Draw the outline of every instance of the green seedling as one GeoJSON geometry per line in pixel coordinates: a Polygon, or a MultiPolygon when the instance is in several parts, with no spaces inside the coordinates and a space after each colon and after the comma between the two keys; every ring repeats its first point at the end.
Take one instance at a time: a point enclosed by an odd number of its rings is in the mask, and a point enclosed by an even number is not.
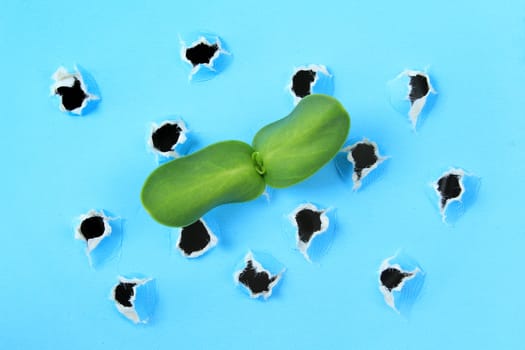
{"type": "Polygon", "coordinates": [[[161,224],[178,227],[186,226],[196,221],[213,208],[221,204],[248,201],[256,198],[262,194],[266,185],[276,188],[284,188],[302,181],[312,175],[333,158],[340,149],[347,137],[350,126],[350,117],[342,105],[334,98],[324,95],[309,95],[301,100],[292,112],[286,117],[264,127],[255,135],[251,146],[241,141],[227,141],[216,143],[187,156],[170,161],[154,170],[145,181],[141,195],[143,205],[150,215],[161,224]]]}

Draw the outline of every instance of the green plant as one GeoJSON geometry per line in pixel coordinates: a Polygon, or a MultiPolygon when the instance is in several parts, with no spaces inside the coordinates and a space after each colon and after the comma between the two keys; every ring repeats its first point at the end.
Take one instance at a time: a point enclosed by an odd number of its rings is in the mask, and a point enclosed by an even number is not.
{"type": "Polygon", "coordinates": [[[164,225],[181,227],[193,223],[214,207],[227,203],[249,201],[262,194],[266,185],[277,188],[284,188],[300,182],[313,174],[333,158],[346,140],[350,126],[350,117],[342,105],[334,98],[324,95],[311,95],[302,99],[292,112],[286,117],[264,127],[255,135],[251,146],[241,141],[226,141],[213,144],[192,154],[169,162],[155,169],[146,180],[142,189],[141,198],[144,207],[153,218],[164,225]]]}

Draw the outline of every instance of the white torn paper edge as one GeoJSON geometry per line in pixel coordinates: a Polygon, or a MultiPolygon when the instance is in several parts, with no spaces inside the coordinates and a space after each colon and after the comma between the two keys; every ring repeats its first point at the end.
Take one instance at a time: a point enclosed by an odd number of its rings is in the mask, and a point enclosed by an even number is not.
{"type": "Polygon", "coordinates": [[[137,292],[137,287],[144,285],[153,280],[153,278],[143,278],[145,279],[136,278],[128,279],[124,277],[120,276],[119,278],[119,282],[113,289],[111,294],[111,298],[115,303],[115,305],[118,311],[127,318],[136,324],[141,323],[147,323],[148,319],[141,320],[135,308],[135,303],[137,292]],[[133,294],[130,298],[129,301],[132,306],[130,307],[124,306],[117,301],[115,297],[115,293],[116,289],[120,283],[131,283],[135,284],[133,287],[133,294]]]}
{"type": "Polygon", "coordinates": [[[183,145],[187,140],[187,136],[188,130],[184,122],[180,119],[176,120],[167,120],[163,122],[159,125],[155,123],[151,123],[150,131],[147,142],[149,148],[154,154],[159,155],[164,157],[175,158],[181,157],[183,152],[179,153],[177,149],[179,145],[183,145]],[[179,135],[177,142],[173,145],[170,151],[163,152],[155,148],[152,137],[155,131],[168,124],[177,124],[182,130],[179,135]]]}
{"type": "Polygon", "coordinates": [[[180,231],[179,237],[178,237],[176,245],[177,249],[180,251],[182,255],[188,258],[196,258],[201,256],[212,248],[218,244],[218,239],[211,228],[208,226],[205,220],[201,218],[201,219],[198,220],[201,221],[210,237],[210,240],[206,246],[201,250],[192,252],[191,254],[186,254],[186,253],[180,246],[181,241],[182,237],[182,228],[180,231]]]}
{"type": "MultiPolygon", "coordinates": [[[[435,94],[437,93],[432,86],[429,76],[426,72],[411,70],[406,70],[400,74],[398,78],[404,75],[408,76],[410,78],[419,75],[425,76],[429,89],[426,95],[414,101],[411,105],[408,115],[412,124],[412,126],[415,130],[418,118],[422,111],[426,103],[428,97],[431,93],[435,94]]],[[[410,80],[409,78],[408,88],[408,92],[406,98],[410,101],[409,96],[412,88],[410,84],[410,80]]]]}
{"type": "Polygon", "coordinates": [[[90,252],[95,249],[102,240],[110,235],[112,231],[111,225],[109,223],[110,220],[114,220],[116,218],[111,218],[105,215],[103,211],[98,212],[98,211],[92,209],[88,213],[84,214],[79,217],[79,222],[75,230],[75,239],[82,240],[86,242],[87,248],[86,252],[89,257],[90,252]],[[95,238],[87,239],[84,236],[81,231],[81,225],[83,221],[90,218],[96,216],[103,218],[104,227],[104,231],[103,235],[95,238]]]}
{"type": "Polygon", "coordinates": [[[250,297],[254,299],[262,295],[265,300],[269,298],[272,294],[273,289],[277,284],[281,278],[282,274],[284,270],[275,275],[274,275],[268,270],[263,267],[262,264],[255,260],[254,255],[250,250],[246,255],[244,259],[244,264],[242,268],[234,273],[234,281],[237,285],[241,285],[249,291],[250,297]],[[269,279],[276,277],[273,281],[269,283],[268,288],[268,292],[263,291],[258,293],[253,293],[251,289],[247,286],[240,282],[239,278],[247,266],[249,261],[251,261],[256,274],[257,273],[266,273],[269,279]]]}
{"type": "Polygon", "coordinates": [[[446,222],[446,213],[447,209],[451,203],[456,202],[461,202],[463,196],[465,192],[465,188],[463,182],[464,177],[470,174],[466,174],[464,170],[459,168],[452,168],[442,174],[432,185],[436,194],[438,198],[438,208],[439,206],[443,222],[446,222]],[[452,198],[447,200],[444,206],[441,205],[442,196],[438,189],[438,180],[448,175],[456,175],[460,177],[458,181],[461,191],[459,197],[452,198]]]}
{"type": "Polygon", "coordinates": [[[352,175],[353,186],[353,190],[356,191],[361,187],[363,179],[370,173],[375,169],[384,161],[390,157],[384,156],[379,155],[379,149],[378,145],[374,142],[367,139],[368,138],[362,138],[364,139],[342,149],[343,152],[347,152],[347,160],[352,164],[354,169],[352,175]],[[368,168],[364,168],[359,179],[356,173],[355,168],[356,164],[352,154],[352,150],[357,144],[365,143],[373,146],[376,154],[377,160],[374,165],[368,168]]]}
{"type": "Polygon", "coordinates": [[[379,276],[381,276],[381,273],[388,268],[396,269],[404,273],[408,273],[412,275],[404,277],[398,285],[394,289],[390,290],[383,285],[379,278],[379,288],[384,297],[384,299],[388,306],[389,306],[398,313],[400,313],[395,304],[395,301],[393,295],[394,291],[400,292],[403,288],[406,282],[416,277],[417,272],[418,273],[422,271],[417,267],[412,271],[404,271],[399,264],[395,264],[391,265],[390,262],[393,259],[397,257],[397,254],[384,260],[381,264],[379,271],[379,276]]]}
{"type": "Polygon", "coordinates": [[[324,233],[328,230],[329,226],[329,219],[327,215],[326,215],[330,209],[325,209],[321,210],[317,208],[318,207],[311,203],[306,203],[298,206],[292,213],[288,215],[288,219],[297,230],[296,235],[296,247],[302,254],[308,262],[311,262],[311,258],[308,254],[308,249],[311,245],[314,239],[318,236],[324,233]],[[298,224],[296,220],[296,215],[304,209],[308,209],[320,213],[321,226],[319,231],[315,231],[310,238],[307,243],[302,241],[299,236],[299,228],[298,224]]]}
{"type": "Polygon", "coordinates": [[[75,65],[75,73],[70,73],[65,67],[61,66],[57,70],[52,76],[52,79],[56,82],[51,85],[51,95],[58,95],[56,91],[59,87],[73,87],[75,82],[75,77],[80,83],[82,89],[86,96],[83,101],[80,107],[78,107],[72,110],[67,110],[64,106],[62,102],[62,98],[63,97],[59,96],[61,100],[60,106],[60,110],[64,112],[69,112],[74,114],[81,115],[84,108],[88,105],[89,101],[99,100],[101,98],[90,93],[86,84],[81,74],[75,65]]]}
{"type": "Polygon", "coordinates": [[[222,54],[229,55],[232,54],[224,49],[218,36],[215,36],[216,42],[214,42],[218,45],[218,49],[209,60],[209,63],[202,64],[198,64],[194,67],[192,62],[186,58],[186,50],[196,46],[202,44],[209,46],[213,46],[215,44],[209,42],[205,36],[201,35],[196,41],[193,41],[191,45],[187,46],[184,40],[179,36],[179,41],[181,46],[181,50],[180,54],[183,61],[186,62],[192,66],[192,69],[188,80],[192,80],[193,76],[198,73],[201,67],[205,67],[214,72],[216,72],[214,65],[216,59],[222,54]]]}

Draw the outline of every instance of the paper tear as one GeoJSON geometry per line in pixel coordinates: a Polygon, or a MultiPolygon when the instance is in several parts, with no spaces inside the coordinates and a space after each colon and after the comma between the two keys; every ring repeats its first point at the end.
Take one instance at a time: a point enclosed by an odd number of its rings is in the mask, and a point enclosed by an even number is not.
{"type": "Polygon", "coordinates": [[[298,206],[288,217],[293,226],[296,228],[296,248],[300,251],[307,261],[311,262],[311,258],[308,251],[314,240],[318,236],[327,232],[330,226],[330,221],[327,215],[328,210],[321,210],[317,208],[317,206],[311,203],[306,203],[298,206]]]}
{"type": "Polygon", "coordinates": [[[85,252],[88,258],[90,266],[94,268],[98,268],[119,255],[123,235],[122,228],[122,222],[121,218],[112,216],[103,210],[96,210],[92,209],[87,213],[82,215],[75,220],[74,233],[75,239],[82,241],[85,247],[85,252]]]}
{"type": "Polygon", "coordinates": [[[183,256],[190,258],[195,258],[202,255],[218,244],[218,240],[212,229],[207,224],[204,219],[201,218],[192,224],[182,228],[176,245],[183,256]]]}
{"type": "Polygon", "coordinates": [[[342,149],[343,152],[347,152],[347,159],[353,166],[352,178],[354,191],[360,188],[362,184],[362,180],[380,165],[388,157],[381,156],[379,153],[379,149],[376,143],[364,138],[364,139],[342,149]]]}
{"type": "Polygon", "coordinates": [[[408,116],[414,130],[415,129],[425,106],[428,106],[428,102],[431,95],[437,94],[431,83],[430,76],[424,71],[407,69],[402,72],[388,84],[390,91],[390,97],[393,107],[401,113],[408,116]]]}
{"type": "Polygon", "coordinates": [[[396,294],[403,309],[409,310],[413,302],[418,295],[424,280],[424,274],[420,267],[415,265],[415,263],[405,256],[406,257],[401,256],[401,262],[404,260],[410,262],[406,265],[411,265],[413,269],[407,270],[407,267],[402,267],[403,264],[398,262],[392,264],[392,261],[400,257],[397,254],[384,260],[381,264],[379,271],[379,288],[387,305],[400,314],[401,311],[396,303],[396,294]],[[410,280],[413,280],[417,283],[411,287],[411,290],[405,291],[410,280]],[[420,276],[422,277],[417,281],[414,280],[420,276]]]}
{"type": "Polygon", "coordinates": [[[327,66],[312,64],[307,66],[303,66],[295,69],[293,74],[287,87],[294,99],[294,103],[296,104],[303,98],[311,94],[317,93],[329,95],[333,95],[333,75],[328,71],[327,66]]]}
{"type": "Polygon", "coordinates": [[[114,302],[117,309],[124,316],[135,324],[142,323],[144,324],[148,322],[152,311],[152,307],[155,303],[154,296],[154,285],[151,286],[149,291],[139,296],[138,294],[139,288],[144,287],[154,280],[151,278],[133,278],[119,277],[119,283],[112,289],[111,298],[114,302]],[[146,306],[138,310],[137,304],[142,301],[146,306]],[[144,298],[149,300],[139,300],[139,298],[144,298]]]}
{"type": "Polygon", "coordinates": [[[210,79],[224,70],[229,63],[229,60],[221,59],[227,56],[231,57],[231,53],[227,50],[225,45],[220,37],[216,35],[207,33],[202,33],[198,35],[196,40],[192,41],[189,46],[182,38],[180,39],[181,49],[181,57],[183,61],[187,63],[192,67],[189,77],[190,80],[202,81],[210,79]]]}
{"type": "Polygon", "coordinates": [[[447,209],[452,202],[461,202],[463,195],[465,192],[465,187],[463,181],[464,176],[466,175],[464,170],[456,168],[452,168],[444,173],[433,185],[433,187],[439,199],[439,206],[443,221],[446,222],[446,215],[447,209]]]}
{"type": "Polygon", "coordinates": [[[429,76],[426,73],[418,71],[407,70],[406,75],[410,78],[408,98],[411,104],[411,107],[409,111],[409,117],[411,121],[413,128],[415,128],[418,120],[418,118],[426,103],[428,97],[430,93],[436,93],[431,85],[429,76]]]}
{"type": "Polygon", "coordinates": [[[184,121],[180,120],[167,120],[158,125],[156,123],[152,123],[150,133],[148,139],[148,147],[158,156],[171,159],[185,155],[189,147],[188,138],[188,130],[184,121]]]}
{"type": "Polygon", "coordinates": [[[248,290],[251,298],[257,298],[262,296],[264,299],[268,299],[272,295],[272,291],[279,281],[284,270],[274,275],[263,267],[261,263],[256,260],[253,253],[249,250],[244,259],[244,267],[234,273],[234,279],[235,283],[240,284],[248,290]]]}
{"type": "Polygon", "coordinates": [[[84,214],[79,217],[79,223],[75,230],[75,238],[86,242],[87,246],[87,252],[88,254],[98,246],[100,242],[111,234],[112,228],[109,221],[114,219],[113,218],[107,217],[103,211],[90,210],[87,214],[84,214]]]}
{"type": "Polygon", "coordinates": [[[82,115],[83,113],[90,103],[100,100],[100,97],[92,91],[98,90],[94,81],[90,78],[93,86],[88,86],[88,85],[79,67],[75,67],[74,73],[70,73],[67,69],[61,66],[57,70],[53,75],[52,78],[55,82],[50,86],[51,94],[59,96],[61,102],[60,105],[60,109],[65,112],[68,112],[74,115],[82,115]]]}

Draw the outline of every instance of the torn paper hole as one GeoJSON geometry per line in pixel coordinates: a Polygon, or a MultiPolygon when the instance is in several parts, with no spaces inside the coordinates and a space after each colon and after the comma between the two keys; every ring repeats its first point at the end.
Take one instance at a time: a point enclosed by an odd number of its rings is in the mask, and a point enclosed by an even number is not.
{"type": "Polygon", "coordinates": [[[443,215],[449,203],[453,201],[460,201],[464,191],[462,180],[464,172],[458,169],[459,170],[453,170],[445,174],[439,178],[435,185],[436,192],[440,198],[440,209],[443,215]]]}
{"type": "Polygon", "coordinates": [[[180,233],[177,242],[176,246],[183,256],[190,258],[195,258],[202,255],[212,248],[217,245],[218,240],[215,234],[216,230],[211,228],[215,226],[210,219],[201,218],[194,223],[180,229],[180,233]]]}
{"type": "Polygon", "coordinates": [[[75,238],[83,240],[87,243],[87,250],[90,252],[97,247],[98,244],[106,237],[110,236],[112,228],[109,223],[110,218],[107,217],[102,211],[98,212],[94,210],[90,210],[87,214],[82,215],[80,218],[80,222],[76,229],[75,238]]]}
{"type": "Polygon", "coordinates": [[[68,72],[65,67],[59,67],[52,77],[55,82],[51,86],[51,94],[60,97],[60,109],[67,112],[72,115],[82,115],[86,114],[93,109],[100,100],[100,96],[97,85],[93,78],[81,66],[76,66],[73,73],[68,72]]]}
{"type": "Polygon", "coordinates": [[[417,298],[423,285],[425,274],[419,265],[412,259],[412,258],[400,253],[383,261],[380,267],[379,274],[379,288],[388,306],[400,313],[405,314],[409,312],[414,302],[417,298]]]}
{"type": "Polygon", "coordinates": [[[320,209],[315,204],[309,203],[300,204],[288,217],[288,218],[294,228],[294,232],[296,248],[302,253],[306,260],[311,261],[319,261],[322,256],[326,253],[333,239],[335,224],[335,211],[331,209],[320,209]]]}
{"type": "Polygon", "coordinates": [[[429,75],[425,71],[409,70],[405,70],[397,76],[394,80],[390,81],[388,85],[389,89],[391,103],[395,109],[404,115],[407,115],[414,129],[416,128],[419,118],[422,113],[425,106],[428,105],[432,97],[436,92],[432,86],[429,75]]]}
{"type": "Polygon", "coordinates": [[[256,254],[250,251],[249,251],[244,258],[244,259],[234,274],[234,280],[237,285],[242,286],[244,290],[248,292],[251,298],[257,298],[262,297],[265,299],[269,298],[280,280],[284,271],[284,269],[281,264],[274,259],[270,255],[261,253],[256,254]]]}
{"type": "Polygon", "coordinates": [[[324,65],[316,65],[312,64],[312,65],[296,68],[291,78],[291,80],[287,88],[294,98],[294,103],[296,104],[303,98],[311,94],[320,94],[333,95],[333,76],[324,65]]]}
{"type": "Polygon", "coordinates": [[[119,283],[112,289],[111,298],[113,300],[118,311],[128,319],[136,324],[140,323],[147,324],[153,313],[156,302],[156,286],[155,281],[151,278],[143,278],[135,277],[133,278],[119,277],[119,283]]]}
{"type": "Polygon", "coordinates": [[[177,120],[167,120],[158,125],[156,123],[152,123],[151,129],[147,141],[149,149],[157,156],[158,163],[163,163],[178,157],[186,155],[189,150],[191,143],[188,134],[189,132],[184,121],[179,119],[177,120]]]}
{"type": "Polygon", "coordinates": [[[364,180],[384,162],[388,157],[380,155],[378,145],[375,143],[363,137],[363,140],[356,142],[352,142],[348,145],[344,146],[340,153],[335,157],[335,164],[339,174],[345,182],[351,179],[353,186],[353,190],[358,190],[362,185],[364,180]]]}
{"type": "Polygon", "coordinates": [[[189,79],[193,81],[203,81],[208,80],[225,70],[230,63],[232,56],[223,40],[219,36],[208,33],[200,33],[195,35],[191,35],[192,38],[188,41],[180,38],[181,48],[181,57],[183,61],[187,63],[191,68],[189,79]]]}
{"type": "Polygon", "coordinates": [[[90,210],[89,212],[79,217],[77,225],[75,229],[75,238],[86,242],[86,253],[92,266],[97,267],[114,257],[120,249],[122,237],[121,219],[107,216],[104,211],[90,210]]]}
{"type": "Polygon", "coordinates": [[[465,209],[473,203],[479,189],[480,181],[478,177],[468,173],[464,170],[459,168],[451,168],[442,174],[436,181],[431,184],[434,194],[433,198],[437,198],[437,203],[443,222],[453,223],[464,213],[465,209]]]}

